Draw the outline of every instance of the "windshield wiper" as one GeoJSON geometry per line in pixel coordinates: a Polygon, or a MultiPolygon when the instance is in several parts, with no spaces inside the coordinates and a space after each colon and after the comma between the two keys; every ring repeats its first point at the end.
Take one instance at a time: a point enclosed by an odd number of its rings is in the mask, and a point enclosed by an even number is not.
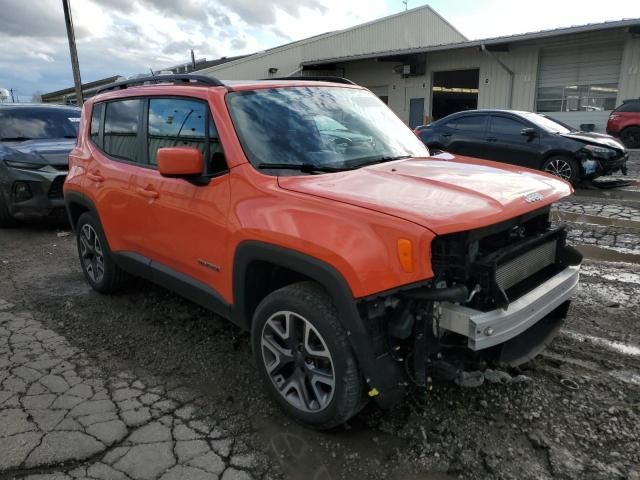
{"type": "Polygon", "coordinates": [[[369,158],[363,162],[358,164],[353,168],[358,168],[366,166],[398,160],[412,158],[412,155],[405,154],[407,155],[389,156],[384,156],[373,158],[369,158]]]}
{"type": "Polygon", "coordinates": [[[17,136],[19,137],[4,137],[0,138],[0,141],[25,141],[32,140],[32,138],[28,137],[23,137],[17,136]]]}
{"type": "Polygon", "coordinates": [[[350,169],[346,168],[341,168],[318,165],[316,165],[309,163],[294,164],[278,163],[261,163],[256,166],[260,169],[285,169],[296,170],[300,171],[304,173],[310,173],[321,172],[325,173],[338,172],[350,169]]]}

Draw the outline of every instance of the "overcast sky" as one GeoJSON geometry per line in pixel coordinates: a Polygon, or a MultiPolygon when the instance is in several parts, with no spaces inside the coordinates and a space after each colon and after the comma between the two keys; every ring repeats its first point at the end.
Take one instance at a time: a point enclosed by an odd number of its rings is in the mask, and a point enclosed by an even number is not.
{"type": "MultiPolygon", "coordinates": [[[[195,49],[197,57],[215,58],[254,52],[324,32],[344,28],[405,10],[402,0],[71,0],[82,78],[84,82],[119,74],[125,76],[186,62],[191,48],[195,49]]],[[[34,91],[46,92],[71,86],[72,80],[61,0],[0,0],[0,87],[15,89],[23,101],[29,100],[34,91]]],[[[531,2],[508,0],[409,0],[409,9],[427,3],[470,39],[627,18],[640,18],[640,0],[538,0],[531,2]]]]}

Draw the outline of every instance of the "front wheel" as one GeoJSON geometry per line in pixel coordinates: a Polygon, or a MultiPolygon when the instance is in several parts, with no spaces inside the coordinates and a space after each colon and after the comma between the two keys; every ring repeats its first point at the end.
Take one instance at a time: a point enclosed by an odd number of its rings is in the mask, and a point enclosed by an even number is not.
{"type": "Polygon", "coordinates": [[[543,165],[542,168],[545,172],[553,174],[573,184],[577,183],[579,176],[579,168],[576,161],[570,158],[562,156],[554,156],[546,160],[543,165]]]}
{"type": "Polygon", "coordinates": [[[330,429],[345,422],[359,411],[364,405],[364,384],[354,355],[348,342],[346,332],[338,319],[336,309],[329,295],[318,285],[313,282],[300,282],[276,290],[263,299],[255,312],[252,325],[252,346],[259,373],[266,387],[279,405],[288,415],[309,426],[319,429],[330,429]]]}

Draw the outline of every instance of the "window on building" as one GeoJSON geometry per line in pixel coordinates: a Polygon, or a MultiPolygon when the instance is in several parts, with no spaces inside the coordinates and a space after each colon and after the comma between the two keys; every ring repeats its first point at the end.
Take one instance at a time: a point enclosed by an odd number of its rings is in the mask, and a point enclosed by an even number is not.
{"type": "Polygon", "coordinates": [[[480,132],[484,131],[486,123],[487,115],[471,115],[467,116],[458,117],[455,121],[455,129],[476,132],[480,132]]]}
{"type": "MultiPolygon", "coordinates": [[[[157,165],[157,152],[159,148],[182,146],[198,148],[206,158],[207,148],[205,132],[208,109],[206,103],[194,100],[178,99],[151,99],[149,105],[148,132],[148,146],[149,162],[153,165],[157,165]]],[[[208,173],[216,173],[227,169],[215,126],[213,120],[209,116],[209,160],[208,173]]]]}
{"type": "Polygon", "coordinates": [[[122,100],[110,102],[106,104],[105,122],[103,140],[103,149],[106,153],[115,157],[134,162],[141,162],[138,145],[138,137],[139,123],[141,112],[142,101],[138,99],[122,100]]]}
{"type": "Polygon", "coordinates": [[[560,112],[583,111],[607,111],[615,108],[618,91],[618,83],[607,83],[609,84],[585,85],[570,85],[554,87],[539,87],[537,93],[537,105],[536,107],[538,112],[560,112]]]}
{"type": "Polygon", "coordinates": [[[91,121],[90,131],[90,135],[91,139],[94,143],[100,147],[103,147],[99,141],[99,135],[101,126],[104,103],[98,103],[93,106],[91,121]]]}
{"type": "Polygon", "coordinates": [[[525,124],[517,120],[501,116],[492,116],[491,119],[490,132],[498,134],[509,135],[520,135],[523,128],[527,128],[525,124]]]}

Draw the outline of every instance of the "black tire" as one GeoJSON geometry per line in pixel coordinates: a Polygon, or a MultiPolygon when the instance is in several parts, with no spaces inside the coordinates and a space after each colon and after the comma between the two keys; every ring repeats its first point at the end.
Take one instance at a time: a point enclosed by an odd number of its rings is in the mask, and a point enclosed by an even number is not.
{"type": "Polygon", "coordinates": [[[321,430],[331,429],[344,423],[364,407],[364,381],[348,341],[346,332],[339,320],[331,298],[322,287],[315,283],[306,281],[293,284],[274,291],[261,301],[255,312],[252,324],[252,346],[259,374],[269,392],[282,409],[291,417],[308,426],[321,430]],[[293,324],[298,321],[306,333],[306,323],[310,324],[309,342],[299,342],[299,336],[294,333],[289,341],[280,335],[277,340],[280,345],[286,345],[292,348],[282,347],[286,360],[280,362],[266,357],[276,357],[271,349],[263,346],[263,333],[266,342],[273,342],[274,335],[273,322],[284,321],[285,312],[291,314],[289,332],[303,332],[293,324]],[[330,371],[333,375],[332,394],[327,393],[327,383],[313,381],[317,372],[323,372],[326,377],[330,371]],[[313,341],[317,352],[329,353],[328,359],[308,358],[307,353],[314,350],[306,347],[313,341]],[[273,378],[267,369],[276,362],[282,363],[283,367],[273,369],[274,377],[283,377],[280,388],[276,387],[277,378],[273,378]],[[285,391],[288,385],[306,385],[307,396],[301,400],[300,390],[292,386],[285,391]],[[295,406],[295,396],[305,405],[295,406]],[[324,385],[325,389],[317,387],[318,383],[324,385]],[[298,359],[289,359],[297,355],[298,359]]]}
{"type": "Polygon", "coordinates": [[[5,202],[4,197],[0,191],[0,228],[7,228],[15,226],[17,222],[15,218],[11,215],[5,202]]]}
{"type": "Polygon", "coordinates": [[[108,294],[114,293],[120,290],[128,284],[130,276],[115,264],[108,244],[100,223],[93,214],[86,212],[79,217],[76,227],[76,237],[81,266],[84,275],[87,281],[93,289],[101,293],[108,294]],[[99,275],[100,271],[98,257],[102,257],[102,271],[99,275]],[[91,253],[83,253],[88,246],[91,253]]]}
{"type": "Polygon", "coordinates": [[[632,126],[628,127],[621,132],[620,137],[621,140],[627,148],[640,148],[640,127],[632,126]]]}
{"type": "Polygon", "coordinates": [[[546,172],[553,174],[575,185],[580,178],[580,170],[578,164],[574,159],[564,156],[552,156],[544,162],[541,169],[546,172]]]}

